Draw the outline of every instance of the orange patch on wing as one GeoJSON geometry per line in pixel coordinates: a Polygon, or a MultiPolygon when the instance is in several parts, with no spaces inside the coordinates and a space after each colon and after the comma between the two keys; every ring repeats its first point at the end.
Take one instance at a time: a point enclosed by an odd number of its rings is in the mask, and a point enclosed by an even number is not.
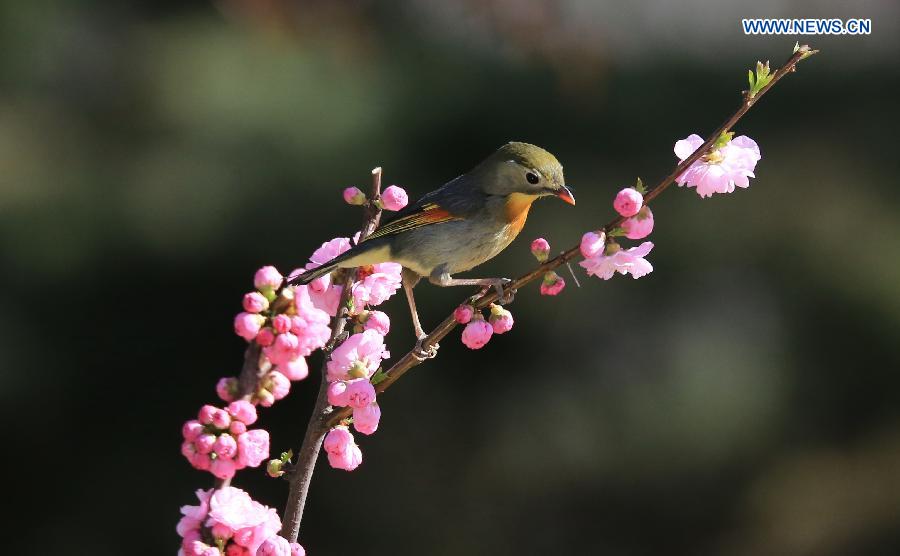
{"type": "Polygon", "coordinates": [[[419,211],[390,222],[379,228],[366,238],[366,240],[393,235],[406,231],[418,228],[423,226],[461,219],[455,216],[445,209],[434,203],[430,203],[423,206],[419,211]]]}

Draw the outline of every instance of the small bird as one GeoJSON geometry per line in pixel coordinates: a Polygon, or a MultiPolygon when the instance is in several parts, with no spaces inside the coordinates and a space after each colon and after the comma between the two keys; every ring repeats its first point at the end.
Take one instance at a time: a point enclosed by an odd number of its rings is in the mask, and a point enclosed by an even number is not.
{"type": "Polygon", "coordinates": [[[510,280],[499,278],[453,278],[454,274],[467,271],[497,255],[511,243],[523,228],[532,204],[539,197],[554,196],[574,206],[574,197],[564,182],[563,169],[554,155],[535,145],[519,142],[510,142],[501,147],[469,172],[454,179],[398,212],[357,245],[323,265],[293,278],[292,284],[306,284],[339,268],[350,268],[386,262],[395,262],[403,265],[402,282],[410,308],[419,350],[425,335],[418,316],[412,289],[423,276],[437,286],[480,286],[496,288],[501,298],[509,298],[503,287],[510,280]]]}

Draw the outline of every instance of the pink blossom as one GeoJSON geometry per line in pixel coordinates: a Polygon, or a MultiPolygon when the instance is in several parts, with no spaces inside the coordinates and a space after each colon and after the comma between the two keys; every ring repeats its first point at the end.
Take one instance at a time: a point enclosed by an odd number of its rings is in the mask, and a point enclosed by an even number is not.
{"type": "Polygon", "coordinates": [[[475,318],[468,323],[462,333],[462,342],[471,349],[480,349],[489,341],[493,331],[492,326],[482,318],[475,318]]]}
{"type": "Polygon", "coordinates": [[[331,274],[327,274],[314,279],[306,286],[312,291],[320,294],[324,292],[332,285],[331,278],[331,274]]]}
{"type": "Polygon", "coordinates": [[[382,360],[389,357],[382,336],[373,330],[367,330],[363,332],[352,335],[331,353],[331,357],[327,364],[327,377],[329,381],[342,380],[353,378],[370,378],[380,365],[382,360]],[[350,370],[362,376],[350,376],[350,370]]]}
{"type": "Polygon", "coordinates": [[[260,505],[263,509],[263,521],[257,525],[236,530],[233,538],[235,543],[248,549],[248,553],[252,555],[257,553],[259,546],[269,538],[276,535],[282,525],[274,509],[260,505]]]}
{"type": "Polygon", "coordinates": [[[176,526],[176,531],[180,537],[185,537],[190,532],[199,530],[201,525],[201,520],[191,518],[187,516],[183,516],[176,526]]]}
{"type": "Polygon", "coordinates": [[[625,220],[621,226],[626,233],[627,238],[635,240],[642,239],[648,236],[653,231],[654,223],[653,215],[648,205],[644,206],[636,215],[625,220]]]}
{"type": "Polygon", "coordinates": [[[269,305],[269,302],[267,298],[257,291],[244,294],[242,305],[245,311],[249,313],[259,313],[267,309],[269,305]]]}
{"type": "Polygon", "coordinates": [[[227,423],[231,421],[226,411],[224,410],[208,404],[202,406],[198,413],[198,421],[205,425],[211,425],[218,426],[215,424],[225,422],[224,426],[217,428],[227,428],[227,423]]]}
{"type": "Polygon", "coordinates": [[[213,491],[212,489],[206,490],[199,489],[194,492],[199,502],[198,506],[185,505],[180,508],[182,515],[198,522],[205,519],[209,510],[209,501],[213,491]]]}
{"type": "Polygon", "coordinates": [[[244,491],[234,487],[228,486],[213,491],[208,503],[209,507],[208,516],[213,523],[220,523],[235,531],[249,527],[254,527],[268,520],[268,508],[255,501],[244,491]]]}
{"type": "Polygon", "coordinates": [[[381,416],[381,411],[378,403],[372,403],[363,407],[354,407],[353,412],[353,425],[355,430],[361,434],[370,435],[377,430],[381,416]]]}
{"type": "Polygon", "coordinates": [[[337,312],[343,288],[342,286],[330,286],[320,293],[309,289],[309,296],[315,308],[319,309],[331,316],[335,316],[337,312]]]}
{"type": "Polygon", "coordinates": [[[195,439],[203,433],[204,429],[203,425],[199,421],[195,420],[189,420],[184,423],[182,427],[182,433],[184,440],[191,441],[195,439]]]}
{"type": "Polygon", "coordinates": [[[605,242],[605,233],[601,230],[600,233],[590,232],[585,233],[582,237],[580,245],[580,253],[586,258],[592,257],[603,250],[605,242]]]}
{"type": "Polygon", "coordinates": [[[542,238],[536,238],[531,244],[530,248],[532,253],[538,261],[542,263],[547,261],[549,256],[550,246],[546,239],[542,238]]]}
{"type": "Polygon", "coordinates": [[[344,200],[347,204],[354,205],[361,205],[365,204],[366,200],[366,195],[357,187],[349,187],[344,189],[342,195],[344,200]]]}
{"type": "Polygon", "coordinates": [[[270,371],[266,377],[266,389],[271,392],[275,400],[283,399],[290,392],[290,380],[280,372],[276,371],[270,371]]]}
{"type": "Polygon", "coordinates": [[[235,317],[234,324],[234,330],[236,334],[248,341],[253,340],[260,330],[265,321],[264,317],[258,314],[242,312],[235,317]]]}
{"type": "Polygon", "coordinates": [[[234,460],[230,458],[216,458],[211,460],[209,471],[217,478],[224,480],[232,478],[236,472],[237,466],[234,460]]]}
{"type": "Polygon", "coordinates": [[[346,426],[339,426],[334,428],[326,435],[323,446],[328,456],[329,463],[333,468],[351,471],[358,467],[362,461],[362,455],[360,449],[355,443],[351,434],[346,426]]]}
{"type": "Polygon", "coordinates": [[[256,552],[256,556],[291,556],[291,547],[289,542],[281,536],[275,535],[262,542],[256,552]]]}
{"type": "Polygon", "coordinates": [[[301,355],[299,349],[300,345],[299,338],[290,332],[285,332],[276,336],[275,340],[271,346],[264,348],[264,353],[271,362],[276,365],[282,365],[293,359],[297,358],[301,355]]]}
{"type": "Polygon", "coordinates": [[[259,346],[264,347],[271,346],[274,342],[275,338],[275,334],[272,328],[266,327],[262,327],[258,333],[255,339],[255,341],[259,346]]]}
{"type": "Polygon", "coordinates": [[[388,315],[381,311],[369,311],[363,327],[367,330],[373,330],[384,337],[389,333],[390,327],[390,319],[388,315]]]}
{"type": "Polygon", "coordinates": [[[540,291],[541,295],[552,296],[556,296],[564,289],[566,284],[565,280],[554,271],[545,273],[540,287],[540,291]]]}
{"type": "Polygon", "coordinates": [[[227,406],[227,412],[231,415],[233,419],[240,421],[247,425],[253,424],[257,419],[257,412],[255,406],[246,400],[238,400],[231,403],[227,406]]]}
{"type": "Polygon", "coordinates": [[[285,333],[290,331],[292,325],[291,318],[284,314],[277,314],[273,319],[272,323],[275,331],[280,334],[285,333]]]}
{"type": "Polygon", "coordinates": [[[296,314],[292,319],[291,332],[299,337],[298,348],[301,356],[306,356],[325,345],[329,338],[331,331],[329,325],[329,314],[325,311],[316,307],[311,298],[308,288],[304,286],[299,286],[294,289],[294,299],[296,314]]]}
{"type": "Polygon", "coordinates": [[[489,321],[495,334],[502,334],[509,331],[513,327],[514,321],[511,312],[499,305],[493,305],[491,308],[491,314],[489,318],[489,321]]]}
{"type": "MultiPolygon", "coordinates": [[[[742,135],[734,138],[720,148],[705,155],[696,161],[675,180],[681,186],[696,187],[697,193],[702,197],[708,197],[715,193],[732,193],[736,187],[745,188],[749,186],[749,177],[755,177],[754,169],[761,156],[757,143],[748,137],[742,135]]],[[[698,134],[692,134],[686,138],[675,143],[674,152],[681,162],[685,160],[705,142],[698,134]]]]}
{"type": "Polygon", "coordinates": [[[306,359],[303,357],[298,357],[278,366],[278,371],[292,381],[297,381],[305,379],[309,373],[306,359]]]}
{"type": "Polygon", "coordinates": [[[631,274],[634,279],[644,276],[652,271],[652,265],[643,258],[653,249],[653,242],[644,242],[640,245],[626,250],[614,250],[609,254],[598,255],[584,260],[579,263],[590,275],[597,276],[607,281],[617,272],[621,274],[631,274]]]}
{"type": "Polygon", "coordinates": [[[643,195],[633,188],[623,188],[617,195],[614,201],[613,205],[616,211],[623,217],[631,217],[638,213],[643,204],[643,195]]]}
{"type": "Polygon", "coordinates": [[[384,190],[381,194],[381,199],[384,209],[390,211],[397,211],[405,207],[408,203],[408,195],[404,189],[395,185],[391,185],[384,190]]]}
{"type": "Polygon", "coordinates": [[[367,378],[362,378],[347,382],[346,394],[349,405],[354,408],[359,408],[367,406],[374,402],[376,397],[376,393],[374,387],[367,378]]]}
{"type": "Polygon", "coordinates": [[[234,543],[231,543],[226,546],[225,556],[252,556],[247,548],[246,548],[234,543]]]}
{"type": "Polygon", "coordinates": [[[230,434],[224,433],[219,435],[213,446],[213,450],[220,458],[233,458],[237,452],[237,442],[230,434]]]}
{"type": "Polygon", "coordinates": [[[216,392],[220,399],[227,402],[233,401],[237,394],[238,381],[237,381],[236,377],[221,377],[216,385],[216,392]]]}
{"type": "Polygon", "coordinates": [[[338,407],[344,407],[349,405],[349,395],[347,382],[341,381],[334,381],[329,384],[327,392],[327,398],[330,405],[338,407]]]}
{"type": "Polygon", "coordinates": [[[392,262],[380,263],[371,266],[371,272],[366,273],[353,287],[354,305],[360,309],[366,305],[373,306],[379,305],[396,293],[402,284],[401,271],[402,273],[402,265],[392,262]]]}
{"type": "Polygon", "coordinates": [[[254,276],[254,285],[256,289],[263,291],[269,289],[273,290],[278,288],[281,284],[283,279],[282,275],[278,272],[276,268],[272,266],[264,266],[257,271],[254,276]]]}
{"type": "Polygon", "coordinates": [[[237,437],[238,451],[237,461],[242,466],[256,467],[269,457],[269,449],[270,447],[269,434],[266,430],[260,429],[249,430],[237,437]]]}

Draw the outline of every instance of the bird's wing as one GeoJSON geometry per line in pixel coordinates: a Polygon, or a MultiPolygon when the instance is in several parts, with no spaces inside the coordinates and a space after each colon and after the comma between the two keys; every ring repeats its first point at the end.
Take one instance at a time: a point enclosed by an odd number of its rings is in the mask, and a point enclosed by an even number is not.
{"type": "Polygon", "coordinates": [[[458,216],[434,202],[427,202],[416,207],[411,211],[381,226],[364,240],[367,241],[381,237],[385,237],[395,235],[399,233],[429,225],[463,219],[463,216],[458,216]]]}

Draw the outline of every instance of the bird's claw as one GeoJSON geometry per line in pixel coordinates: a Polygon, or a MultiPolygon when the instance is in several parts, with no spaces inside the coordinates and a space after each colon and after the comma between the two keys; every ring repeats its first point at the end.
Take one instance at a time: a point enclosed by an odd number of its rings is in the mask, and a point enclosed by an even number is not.
{"type": "Polygon", "coordinates": [[[426,348],[422,345],[427,336],[423,336],[418,339],[414,348],[411,353],[419,362],[436,357],[438,352],[439,344],[432,344],[426,348]]]}
{"type": "Polygon", "coordinates": [[[506,286],[512,283],[512,280],[507,278],[500,278],[494,286],[494,287],[498,294],[498,303],[501,305],[509,304],[513,301],[517,290],[512,288],[507,288],[506,286]]]}

